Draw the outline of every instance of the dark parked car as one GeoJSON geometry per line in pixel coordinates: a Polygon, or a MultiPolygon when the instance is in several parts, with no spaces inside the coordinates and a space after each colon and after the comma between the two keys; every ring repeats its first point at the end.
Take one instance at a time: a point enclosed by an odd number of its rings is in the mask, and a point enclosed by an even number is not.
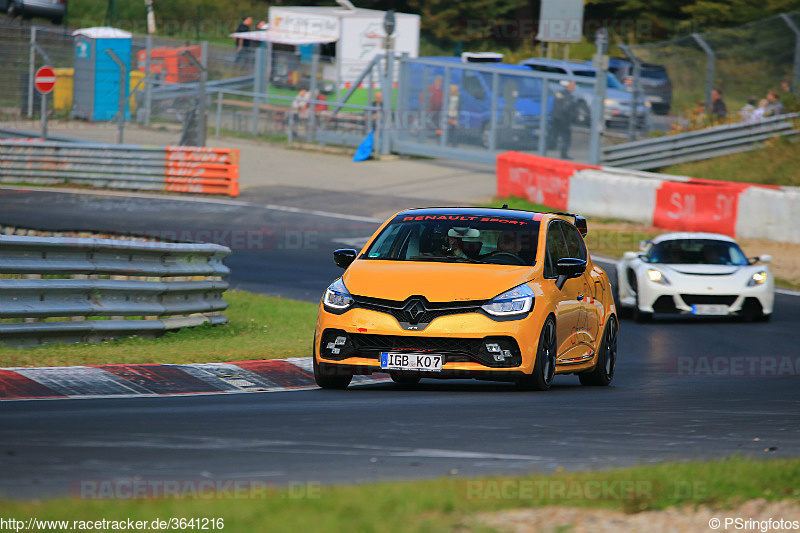
{"type": "Polygon", "coordinates": [[[0,11],[6,12],[11,17],[22,16],[24,20],[33,17],[39,17],[48,19],[54,24],[61,24],[66,15],[67,7],[67,0],[0,0],[0,11]]]}
{"type": "MultiPolygon", "coordinates": [[[[640,82],[647,100],[651,103],[652,109],[655,113],[663,115],[668,114],[671,108],[672,100],[672,85],[665,67],[657,64],[642,62],[641,67],[641,75],[640,82]]],[[[633,64],[629,60],[620,58],[611,58],[609,62],[609,69],[620,80],[633,77],[633,64]]]]}

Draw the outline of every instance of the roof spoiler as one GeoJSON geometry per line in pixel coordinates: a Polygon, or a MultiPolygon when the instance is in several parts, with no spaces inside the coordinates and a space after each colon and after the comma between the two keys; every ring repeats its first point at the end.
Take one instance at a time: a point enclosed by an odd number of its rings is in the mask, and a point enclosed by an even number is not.
{"type": "Polygon", "coordinates": [[[552,212],[552,214],[568,217],[572,217],[575,221],[573,223],[579,231],[584,238],[588,232],[587,223],[585,217],[573,213],[561,212],[552,212]]]}

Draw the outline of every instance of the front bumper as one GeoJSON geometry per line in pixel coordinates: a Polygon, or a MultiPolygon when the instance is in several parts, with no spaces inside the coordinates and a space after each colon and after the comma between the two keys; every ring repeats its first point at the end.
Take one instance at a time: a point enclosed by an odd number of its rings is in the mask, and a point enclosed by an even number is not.
{"type": "Polygon", "coordinates": [[[387,313],[355,307],[340,315],[329,313],[321,306],[315,333],[314,353],[319,363],[348,367],[355,374],[368,374],[374,372],[387,372],[380,369],[380,352],[430,353],[444,356],[442,372],[419,372],[421,376],[435,378],[479,378],[506,380],[532,372],[541,325],[532,311],[515,320],[495,320],[479,312],[464,313],[437,317],[420,331],[410,331],[403,328],[395,317],[387,313]],[[487,350],[486,343],[499,345],[506,352],[499,361],[487,350]]]}
{"type": "Polygon", "coordinates": [[[739,291],[732,291],[728,288],[723,287],[705,291],[693,291],[686,288],[672,287],[652,287],[655,283],[648,282],[640,283],[639,303],[641,311],[655,313],[691,315],[696,313],[698,306],[712,305],[717,306],[726,306],[728,316],[757,316],[761,314],[771,314],[773,309],[772,283],[767,283],[760,286],[746,288],[739,291]]]}

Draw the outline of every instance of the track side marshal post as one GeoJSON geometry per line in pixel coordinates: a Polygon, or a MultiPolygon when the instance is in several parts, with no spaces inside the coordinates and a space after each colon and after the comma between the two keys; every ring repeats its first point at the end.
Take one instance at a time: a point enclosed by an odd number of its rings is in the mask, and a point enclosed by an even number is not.
{"type": "Polygon", "coordinates": [[[42,134],[42,139],[46,141],[47,135],[47,96],[45,96],[54,90],[56,79],[55,73],[52,68],[48,66],[42,66],[36,73],[34,79],[35,88],[38,90],[41,95],[41,112],[42,134]]]}

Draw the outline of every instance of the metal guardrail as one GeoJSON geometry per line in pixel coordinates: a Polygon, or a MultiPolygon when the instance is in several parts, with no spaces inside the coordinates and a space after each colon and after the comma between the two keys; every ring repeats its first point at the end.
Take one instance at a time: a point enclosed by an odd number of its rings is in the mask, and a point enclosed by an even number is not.
{"type": "MultiPolygon", "coordinates": [[[[152,96],[153,100],[161,100],[186,97],[198,97],[199,82],[175,83],[170,83],[156,82],[152,92],[152,96]]],[[[250,75],[240,77],[211,81],[206,82],[206,93],[216,92],[220,90],[252,88],[254,83],[254,76],[250,75]]]]}
{"type": "Polygon", "coordinates": [[[231,249],[215,244],[190,244],[132,241],[89,238],[26,237],[0,235],[0,273],[6,276],[0,280],[0,343],[22,346],[56,342],[84,342],[128,335],[156,335],[168,330],[207,323],[220,324],[228,321],[220,312],[228,307],[222,296],[229,284],[220,278],[230,272],[222,262],[231,249]],[[69,316],[69,321],[40,321],[69,316]],[[9,275],[21,275],[25,279],[9,279],[9,275]],[[125,317],[143,317],[140,321],[125,317]],[[10,318],[24,321],[9,322],[10,318]]]}
{"type": "Polygon", "coordinates": [[[800,116],[800,112],[762,119],[757,122],[748,122],[721,126],[695,131],[604,147],[602,161],[604,165],[641,170],[647,170],[659,168],[669,165],[712,158],[724,155],[754,150],[764,141],[777,136],[788,136],[800,133],[794,123],[800,116]]]}
{"type": "Polygon", "coordinates": [[[0,182],[21,182],[41,184],[62,183],[66,182],[100,187],[199,193],[238,195],[238,150],[183,147],[148,147],[129,145],[113,145],[97,143],[72,143],[32,140],[26,141],[0,141],[0,182]]]}

